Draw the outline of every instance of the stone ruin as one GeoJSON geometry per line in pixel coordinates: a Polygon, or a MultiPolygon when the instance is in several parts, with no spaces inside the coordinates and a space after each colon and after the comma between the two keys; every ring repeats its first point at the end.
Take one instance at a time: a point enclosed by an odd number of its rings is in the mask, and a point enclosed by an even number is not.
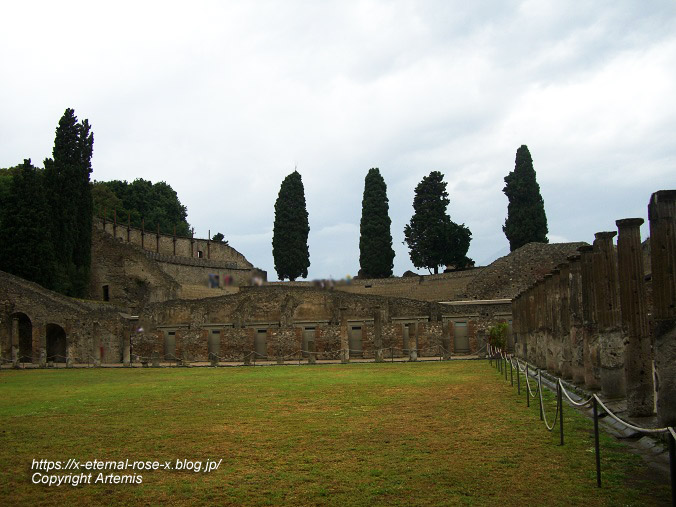
{"type": "Polygon", "coordinates": [[[656,405],[658,418],[663,426],[675,426],[676,419],[676,190],[654,192],[649,203],[650,241],[649,248],[651,273],[646,275],[644,253],[647,247],[641,243],[640,228],[644,221],[638,217],[616,220],[617,231],[598,232],[592,245],[579,246],[578,252],[517,295],[512,301],[514,350],[517,355],[540,368],[592,389],[598,389],[609,398],[626,397],[629,416],[652,416],[656,405]],[[617,248],[612,244],[617,235],[617,248]]]}

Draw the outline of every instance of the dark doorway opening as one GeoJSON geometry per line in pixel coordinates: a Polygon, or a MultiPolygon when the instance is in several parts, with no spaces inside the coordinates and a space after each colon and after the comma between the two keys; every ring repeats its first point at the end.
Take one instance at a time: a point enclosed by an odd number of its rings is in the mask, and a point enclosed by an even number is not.
{"type": "Polygon", "coordinates": [[[63,328],[56,324],[47,324],[46,331],[47,357],[48,361],[58,362],[62,363],[66,362],[67,346],[66,334],[63,328]]]}
{"type": "Polygon", "coordinates": [[[109,285],[104,285],[102,286],[103,294],[103,301],[108,301],[110,300],[109,291],[109,285]]]}
{"type": "Polygon", "coordinates": [[[32,323],[29,317],[23,313],[17,313],[12,316],[14,318],[18,318],[18,328],[19,362],[33,362],[32,323]]]}

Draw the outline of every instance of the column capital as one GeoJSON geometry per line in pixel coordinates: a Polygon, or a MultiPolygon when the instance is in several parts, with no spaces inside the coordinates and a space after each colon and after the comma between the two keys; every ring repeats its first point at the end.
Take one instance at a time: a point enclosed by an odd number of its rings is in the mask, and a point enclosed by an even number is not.
{"type": "Polygon", "coordinates": [[[603,231],[595,233],[595,239],[600,240],[610,240],[617,235],[617,231],[603,231]]]}
{"type": "Polygon", "coordinates": [[[640,227],[644,222],[644,218],[626,218],[624,219],[620,219],[616,220],[616,224],[618,228],[631,228],[640,227]]]}

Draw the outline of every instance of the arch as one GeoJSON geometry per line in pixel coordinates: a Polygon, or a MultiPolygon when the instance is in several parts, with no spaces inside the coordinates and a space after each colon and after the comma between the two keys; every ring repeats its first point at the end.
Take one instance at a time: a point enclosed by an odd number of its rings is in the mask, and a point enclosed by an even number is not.
{"type": "Polygon", "coordinates": [[[65,330],[57,324],[49,323],[46,327],[47,361],[49,361],[65,363],[67,354],[67,339],[65,330]]]}
{"type": "Polygon", "coordinates": [[[34,355],[33,356],[32,322],[28,315],[22,312],[17,312],[9,316],[13,319],[18,319],[18,356],[20,362],[32,362],[34,355]]]}

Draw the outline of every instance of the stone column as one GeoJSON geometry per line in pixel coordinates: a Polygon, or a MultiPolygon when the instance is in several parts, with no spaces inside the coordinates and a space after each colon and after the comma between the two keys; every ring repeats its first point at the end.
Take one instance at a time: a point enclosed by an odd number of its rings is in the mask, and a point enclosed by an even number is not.
{"type": "Polygon", "coordinates": [[[569,268],[569,340],[571,351],[571,373],[573,382],[578,383],[584,383],[584,325],[582,309],[582,291],[580,254],[568,256],[569,268]]]}
{"type": "Polygon", "coordinates": [[[520,356],[518,348],[521,342],[521,338],[519,330],[520,326],[520,317],[519,313],[520,309],[520,294],[513,298],[511,302],[512,322],[513,343],[514,347],[513,351],[515,355],[520,356]]]}
{"type": "Polygon", "coordinates": [[[20,368],[19,346],[19,342],[20,338],[19,333],[19,317],[12,317],[11,332],[11,356],[12,364],[13,368],[20,368]]]}
{"type": "Polygon", "coordinates": [[[598,329],[596,313],[596,302],[593,277],[593,246],[586,245],[578,248],[581,258],[581,285],[583,328],[583,344],[584,382],[587,388],[592,389],[600,389],[600,383],[598,329]]]}
{"type": "Polygon", "coordinates": [[[67,339],[66,348],[66,367],[69,368],[73,367],[75,360],[75,337],[72,336],[71,332],[68,331],[66,341],[67,339]]]}
{"type": "Polygon", "coordinates": [[[515,352],[521,359],[525,359],[527,354],[528,329],[527,325],[527,321],[524,310],[526,306],[528,298],[528,289],[527,289],[518,296],[516,306],[516,312],[513,319],[513,327],[515,334],[515,352]],[[517,324],[517,318],[519,322],[517,324]]]}
{"type": "Polygon", "coordinates": [[[631,416],[651,416],[654,411],[654,388],[652,371],[653,367],[652,346],[649,328],[640,231],[640,227],[645,221],[641,218],[629,218],[615,221],[619,232],[617,242],[621,313],[623,330],[626,340],[625,377],[626,382],[627,408],[631,416]]]}
{"type": "Polygon", "coordinates": [[[339,310],[340,310],[340,332],[341,354],[341,363],[348,363],[350,358],[349,349],[348,331],[347,314],[346,316],[347,308],[342,306],[339,310]]]}
{"type": "Polygon", "coordinates": [[[548,306],[547,310],[549,325],[547,368],[547,370],[557,376],[561,374],[561,355],[562,343],[560,329],[559,289],[560,281],[560,270],[556,267],[546,279],[547,298],[548,306]]]}
{"type": "Polygon", "coordinates": [[[543,297],[544,309],[543,316],[544,320],[543,333],[543,367],[554,374],[553,327],[553,301],[554,297],[553,290],[555,283],[553,279],[553,273],[547,273],[545,276],[543,297]]]}
{"type": "Polygon", "coordinates": [[[38,343],[39,357],[39,364],[40,368],[46,368],[47,364],[46,336],[46,329],[44,323],[35,323],[34,321],[33,326],[34,341],[36,338],[38,343]]]}
{"type": "Polygon", "coordinates": [[[131,364],[130,360],[131,346],[131,336],[130,331],[126,325],[125,328],[123,338],[123,365],[128,368],[131,364]]]}
{"type": "Polygon", "coordinates": [[[652,277],[653,287],[654,321],[655,362],[657,403],[657,414],[662,426],[676,426],[676,190],[664,190],[653,193],[648,208],[650,227],[652,277]]]}
{"type": "Polygon", "coordinates": [[[535,342],[534,353],[532,361],[537,367],[545,369],[546,363],[543,359],[547,357],[544,351],[544,340],[543,340],[545,321],[544,320],[544,312],[545,284],[544,279],[540,279],[536,283],[534,291],[534,297],[533,301],[535,314],[535,342]]]}
{"type": "Polygon", "coordinates": [[[559,332],[561,347],[560,363],[559,361],[561,376],[565,379],[572,380],[572,350],[570,330],[570,308],[569,304],[570,296],[570,267],[566,262],[559,266],[560,273],[559,278],[559,332]]]}
{"type": "Polygon", "coordinates": [[[308,342],[308,364],[316,364],[316,352],[315,341],[313,340],[308,342]]]}
{"type": "Polygon", "coordinates": [[[101,365],[100,337],[100,326],[98,322],[93,323],[92,347],[92,351],[93,361],[95,367],[100,367],[101,365]]]}
{"type": "Polygon", "coordinates": [[[528,290],[528,298],[526,310],[527,314],[528,336],[526,345],[527,349],[526,357],[525,358],[529,363],[534,364],[537,356],[537,314],[535,297],[536,291],[536,285],[532,285],[528,290]]]}
{"type": "Polygon", "coordinates": [[[595,295],[599,329],[601,387],[603,394],[610,398],[617,398],[626,396],[626,387],[624,371],[625,350],[624,343],[624,338],[621,327],[621,314],[619,304],[616,259],[613,242],[616,231],[595,233],[593,260],[595,295]]]}
{"type": "MultiPolygon", "coordinates": [[[[422,334],[422,323],[420,319],[419,318],[416,322],[415,343],[415,347],[411,349],[413,350],[414,348],[416,359],[420,354],[419,350],[422,334]]],[[[469,333],[469,321],[468,323],[468,335],[469,333]]]]}
{"type": "Polygon", "coordinates": [[[380,307],[376,307],[374,310],[374,336],[375,358],[375,362],[383,362],[382,337],[382,315],[380,307]]]}

